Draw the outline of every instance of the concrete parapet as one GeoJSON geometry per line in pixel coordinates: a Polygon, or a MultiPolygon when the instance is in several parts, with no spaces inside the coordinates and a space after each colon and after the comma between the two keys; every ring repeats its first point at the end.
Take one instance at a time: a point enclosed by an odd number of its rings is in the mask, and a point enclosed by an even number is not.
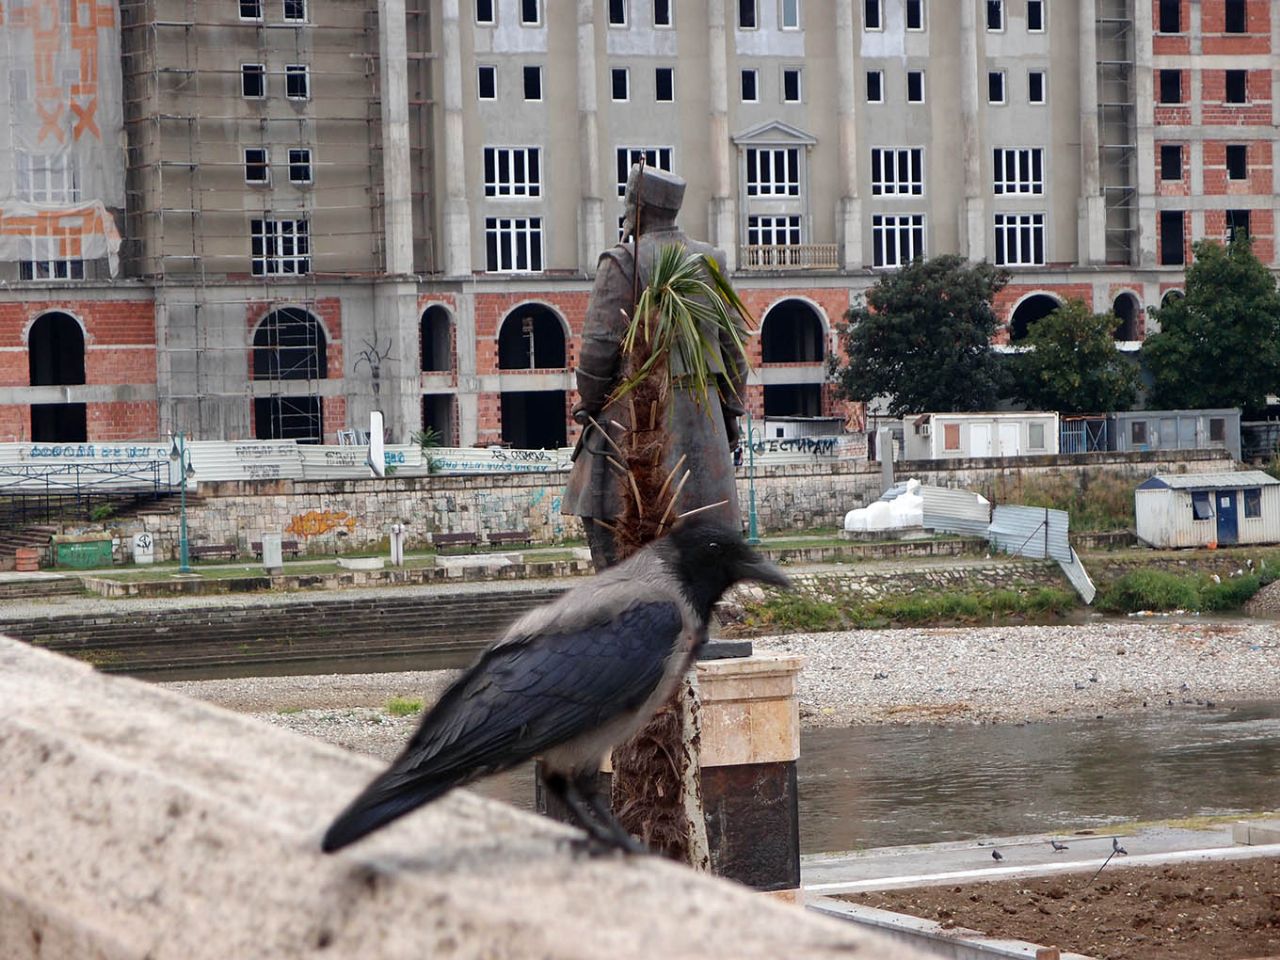
{"type": "Polygon", "coordinates": [[[1232,825],[1232,839],[1235,844],[1255,846],[1264,845],[1280,844],[1280,820],[1239,821],[1232,825]]]}
{"type": "Polygon", "coordinates": [[[571,834],[562,827],[460,790],[334,858],[318,853],[318,836],[330,818],[380,766],[375,762],[140,683],[101,675],[78,663],[0,636],[0,951],[7,960],[34,958],[240,958],[257,957],[466,958],[833,957],[909,960],[922,954],[655,859],[573,859],[564,842],[571,834]]]}

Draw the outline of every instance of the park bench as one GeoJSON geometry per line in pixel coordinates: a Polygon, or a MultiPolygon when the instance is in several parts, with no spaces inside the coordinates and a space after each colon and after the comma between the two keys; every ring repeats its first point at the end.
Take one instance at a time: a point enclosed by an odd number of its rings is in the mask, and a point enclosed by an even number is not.
{"type": "Polygon", "coordinates": [[[193,559],[235,559],[239,552],[238,544],[233,543],[227,544],[193,544],[188,547],[189,556],[193,559]]]}
{"type": "MultiPolygon", "coordinates": [[[[282,553],[295,558],[301,554],[302,550],[300,543],[296,540],[283,540],[281,545],[282,547],[282,553]]],[[[262,541],[253,541],[250,545],[256,557],[262,557],[262,541]]]]}
{"type": "Polygon", "coordinates": [[[471,531],[461,533],[433,533],[432,538],[432,543],[439,550],[451,547],[464,547],[471,548],[477,546],[480,541],[479,535],[471,531]]]}
{"type": "Polygon", "coordinates": [[[492,532],[487,535],[487,539],[490,544],[495,546],[518,543],[527,544],[532,544],[532,539],[531,534],[527,531],[502,531],[498,532],[492,532]]]}

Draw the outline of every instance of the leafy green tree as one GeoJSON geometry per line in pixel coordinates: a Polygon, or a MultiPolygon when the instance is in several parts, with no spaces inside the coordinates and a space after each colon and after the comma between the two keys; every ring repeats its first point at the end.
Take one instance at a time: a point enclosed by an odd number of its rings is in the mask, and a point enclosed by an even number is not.
{"type": "Polygon", "coordinates": [[[1129,408],[1136,396],[1138,376],[1136,367],[1116,351],[1113,335],[1118,323],[1114,313],[1094,314],[1082,301],[1072,300],[1032,325],[1023,344],[1033,349],[1013,356],[1014,394],[1032,409],[1054,410],[1064,413],[1097,413],[1129,408]]]}
{"type": "Polygon", "coordinates": [[[849,365],[840,367],[833,357],[832,370],[843,398],[866,401],[887,397],[891,415],[988,409],[999,399],[1003,378],[1001,366],[989,346],[999,324],[990,302],[1008,280],[1008,273],[985,262],[970,264],[960,256],[948,255],[916,261],[894,273],[883,276],[865,295],[864,302],[849,309],[840,334],[849,365]]]}
{"type": "Polygon", "coordinates": [[[1158,408],[1213,408],[1236,407],[1256,412],[1265,406],[1267,393],[1280,389],[1280,298],[1273,275],[1254,255],[1248,240],[1242,238],[1225,247],[1211,240],[1194,243],[1194,262],[1186,272],[1185,296],[1169,300],[1166,306],[1150,311],[1162,329],[1144,342],[1143,357],[1154,379],[1149,405],[1158,408]]]}

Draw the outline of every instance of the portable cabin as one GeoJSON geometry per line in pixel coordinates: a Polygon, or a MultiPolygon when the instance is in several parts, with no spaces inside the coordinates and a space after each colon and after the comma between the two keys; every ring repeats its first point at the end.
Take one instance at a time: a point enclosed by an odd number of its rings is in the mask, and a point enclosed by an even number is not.
{"type": "Polygon", "coordinates": [[[1233,409],[1120,411],[1114,414],[1114,449],[1121,452],[1190,449],[1227,449],[1237,461],[1241,459],[1240,424],[1240,409],[1233,409]]]}
{"type": "Polygon", "coordinates": [[[982,412],[978,413],[934,413],[906,419],[904,434],[904,458],[908,460],[1030,456],[1035,455],[1056,455],[1059,451],[1058,414],[1053,412],[1009,412],[997,413],[982,412]]]}
{"type": "Polygon", "coordinates": [[[1193,547],[1211,544],[1264,543],[1280,542],[1280,481],[1260,470],[1201,474],[1155,475],[1141,484],[1135,492],[1136,533],[1139,540],[1153,547],[1193,547]]]}

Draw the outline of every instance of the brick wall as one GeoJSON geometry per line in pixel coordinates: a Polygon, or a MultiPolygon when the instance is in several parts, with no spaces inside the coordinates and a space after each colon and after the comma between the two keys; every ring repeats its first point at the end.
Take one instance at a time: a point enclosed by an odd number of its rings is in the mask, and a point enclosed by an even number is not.
{"type": "MultiPolygon", "coordinates": [[[[1200,72],[1202,111],[1202,124],[1249,126],[1269,126],[1271,122],[1271,91],[1270,70],[1248,70],[1246,78],[1246,103],[1226,103],[1226,71],[1221,69],[1205,69],[1200,72]]],[[[1184,100],[1187,88],[1184,78],[1184,100]]],[[[1157,123],[1162,122],[1157,115],[1157,123]]]]}
{"type": "Polygon", "coordinates": [[[159,436],[158,405],[154,402],[110,402],[88,404],[86,413],[88,439],[95,442],[152,439],[159,436]]]}

